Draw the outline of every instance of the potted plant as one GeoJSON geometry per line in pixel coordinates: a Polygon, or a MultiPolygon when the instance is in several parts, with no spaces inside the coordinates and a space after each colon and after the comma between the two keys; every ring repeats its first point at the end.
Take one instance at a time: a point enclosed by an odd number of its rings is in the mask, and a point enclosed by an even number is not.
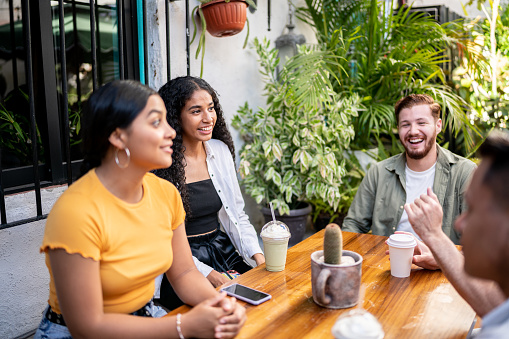
{"type": "MultiPolygon", "coordinates": [[[[257,51],[265,84],[266,108],[260,108],[254,113],[247,103],[238,110],[238,114],[233,118],[232,125],[238,130],[245,143],[240,151],[240,175],[246,192],[252,196],[256,202],[265,206],[271,203],[281,216],[290,215],[290,211],[298,208],[310,201],[320,201],[331,206],[332,210],[337,210],[343,188],[341,179],[346,175],[344,153],[354,135],[351,118],[357,115],[357,110],[360,104],[358,96],[333,91],[328,74],[323,73],[322,62],[327,56],[319,51],[314,51],[304,46],[299,47],[300,53],[288,61],[279,73],[275,73],[279,62],[277,50],[269,48],[270,41],[254,39],[254,44],[257,51]],[[305,54],[306,63],[300,62],[305,54]]],[[[298,242],[304,235],[305,230],[301,229],[291,235],[298,242]]]]}
{"type": "Polygon", "coordinates": [[[334,222],[341,226],[352,202],[357,192],[357,190],[361,182],[365,175],[365,170],[361,165],[355,154],[356,152],[347,151],[347,156],[345,156],[345,163],[347,174],[342,178],[343,182],[341,194],[337,208],[335,209],[324,201],[319,199],[314,199],[309,201],[313,207],[312,220],[315,231],[318,231],[322,229],[327,225],[334,222]]]}
{"type": "Polygon", "coordinates": [[[243,48],[246,46],[249,34],[249,23],[247,19],[247,7],[251,6],[256,9],[256,3],[252,0],[199,0],[200,4],[194,8],[191,15],[193,21],[194,31],[191,43],[193,42],[196,36],[197,26],[196,28],[195,14],[197,11],[200,17],[202,28],[195,57],[197,59],[201,50],[201,63],[200,78],[203,73],[203,63],[205,48],[205,31],[208,31],[212,36],[219,37],[227,37],[237,34],[242,31],[247,21],[247,33],[243,48]]]}
{"type": "Polygon", "coordinates": [[[362,265],[362,256],[355,252],[351,251],[343,250],[343,245],[342,232],[340,228],[337,224],[329,224],[325,229],[323,247],[323,251],[316,251],[311,254],[312,292],[314,302],[323,307],[338,309],[351,307],[358,304],[361,279],[362,265]]]}

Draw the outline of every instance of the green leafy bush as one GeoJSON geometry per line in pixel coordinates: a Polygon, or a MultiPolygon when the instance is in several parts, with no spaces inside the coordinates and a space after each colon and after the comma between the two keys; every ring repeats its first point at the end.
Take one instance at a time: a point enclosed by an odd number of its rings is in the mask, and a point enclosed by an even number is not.
{"type": "Polygon", "coordinates": [[[259,203],[267,204],[271,202],[280,214],[287,214],[302,202],[317,201],[329,206],[334,210],[338,209],[343,188],[342,180],[346,173],[345,164],[345,152],[354,136],[352,118],[357,116],[360,103],[359,97],[355,94],[335,92],[323,64],[328,56],[322,52],[305,47],[301,47],[298,55],[287,61],[280,72],[276,73],[279,62],[277,50],[269,48],[270,42],[266,40],[262,42],[255,39],[254,43],[260,62],[260,71],[264,78],[267,107],[254,111],[246,104],[239,109],[232,122],[233,126],[238,129],[245,143],[240,152],[240,173],[245,190],[259,203]]]}

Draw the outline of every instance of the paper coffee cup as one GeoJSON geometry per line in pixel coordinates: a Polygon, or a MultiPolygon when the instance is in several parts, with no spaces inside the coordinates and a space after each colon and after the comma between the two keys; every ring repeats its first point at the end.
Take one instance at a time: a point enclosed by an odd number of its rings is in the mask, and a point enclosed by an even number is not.
{"type": "Polygon", "coordinates": [[[414,252],[414,248],[417,244],[414,237],[412,235],[404,234],[392,234],[387,242],[389,246],[390,261],[391,273],[392,276],[400,278],[408,277],[410,274],[413,254],[414,252]]]}
{"type": "Polygon", "coordinates": [[[266,270],[276,272],[284,270],[286,261],[288,242],[291,234],[287,225],[279,221],[271,221],[264,225],[260,233],[264,246],[264,251],[266,270]]]}

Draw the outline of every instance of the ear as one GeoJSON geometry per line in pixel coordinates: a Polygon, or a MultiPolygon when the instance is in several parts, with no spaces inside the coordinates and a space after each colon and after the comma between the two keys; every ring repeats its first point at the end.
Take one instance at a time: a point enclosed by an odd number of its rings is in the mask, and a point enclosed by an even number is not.
{"type": "Polygon", "coordinates": [[[115,147],[119,149],[124,149],[125,147],[125,141],[123,140],[126,140],[125,131],[119,128],[116,128],[110,135],[108,139],[111,144],[115,147]]]}
{"type": "Polygon", "coordinates": [[[437,134],[441,132],[442,128],[442,121],[439,117],[439,119],[437,119],[436,124],[436,130],[437,134]]]}

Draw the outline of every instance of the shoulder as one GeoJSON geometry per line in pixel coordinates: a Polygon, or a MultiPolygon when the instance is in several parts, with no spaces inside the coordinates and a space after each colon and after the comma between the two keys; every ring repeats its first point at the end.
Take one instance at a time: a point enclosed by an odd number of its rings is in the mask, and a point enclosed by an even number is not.
{"type": "Polygon", "coordinates": [[[369,168],[371,169],[369,170],[378,172],[385,171],[393,172],[397,167],[403,165],[403,167],[406,160],[405,161],[404,153],[401,153],[396,155],[389,158],[383,160],[374,164],[369,168]]]}
{"type": "Polygon", "coordinates": [[[212,139],[208,141],[206,141],[206,144],[214,151],[221,152],[225,152],[230,153],[230,152],[227,145],[223,142],[220,140],[216,139],[212,139]]]}
{"type": "Polygon", "coordinates": [[[475,170],[477,166],[474,162],[439,146],[439,162],[445,162],[449,163],[452,169],[458,171],[464,172],[465,174],[469,174],[475,170]]]}
{"type": "Polygon", "coordinates": [[[223,161],[227,159],[230,159],[233,163],[233,159],[230,151],[228,147],[225,143],[220,140],[215,139],[211,139],[211,140],[205,142],[206,147],[208,155],[208,156],[212,156],[219,160],[223,161]]]}
{"type": "Polygon", "coordinates": [[[179,195],[177,188],[170,182],[157,176],[153,173],[147,173],[143,179],[145,184],[158,195],[172,196],[179,195]]]}

